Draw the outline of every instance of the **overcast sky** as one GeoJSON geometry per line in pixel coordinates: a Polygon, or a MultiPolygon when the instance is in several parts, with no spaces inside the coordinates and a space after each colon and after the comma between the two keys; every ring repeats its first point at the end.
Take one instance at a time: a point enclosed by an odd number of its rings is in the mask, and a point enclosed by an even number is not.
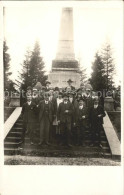
{"type": "Polygon", "coordinates": [[[116,73],[115,80],[118,85],[120,78],[121,73],[122,75],[123,59],[123,9],[122,2],[113,1],[111,2],[97,2],[99,1],[93,2],[73,2],[27,2],[25,6],[20,2],[18,5],[15,1],[12,5],[5,3],[4,30],[4,35],[7,41],[7,44],[9,48],[9,53],[11,57],[11,62],[12,78],[13,80],[17,78],[17,71],[19,71],[21,67],[20,65],[23,61],[27,48],[32,49],[36,40],[38,40],[40,44],[41,50],[41,54],[44,60],[46,67],[46,71],[49,72],[51,68],[52,60],[55,59],[58,40],[59,35],[59,31],[62,7],[73,7],[74,31],[74,46],[76,59],[80,59],[81,65],[87,68],[87,73],[89,77],[91,73],[91,66],[94,59],[94,56],[97,50],[101,49],[102,45],[108,40],[110,42],[113,49],[113,56],[115,60],[116,69],[116,73]]]}

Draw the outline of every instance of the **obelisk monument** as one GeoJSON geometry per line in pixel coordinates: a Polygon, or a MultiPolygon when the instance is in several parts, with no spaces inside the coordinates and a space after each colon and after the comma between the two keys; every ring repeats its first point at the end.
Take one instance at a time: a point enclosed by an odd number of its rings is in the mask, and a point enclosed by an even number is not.
{"type": "Polygon", "coordinates": [[[74,85],[77,89],[80,85],[80,76],[78,66],[78,62],[79,61],[75,60],[74,48],[73,31],[73,9],[71,8],[64,8],[63,7],[62,12],[60,27],[59,39],[56,57],[56,59],[52,61],[52,69],[48,77],[48,78],[51,83],[51,87],[61,87],[59,88],[65,87],[67,86],[67,82],[70,78],[73,82],[73,87],[74,85]]]}

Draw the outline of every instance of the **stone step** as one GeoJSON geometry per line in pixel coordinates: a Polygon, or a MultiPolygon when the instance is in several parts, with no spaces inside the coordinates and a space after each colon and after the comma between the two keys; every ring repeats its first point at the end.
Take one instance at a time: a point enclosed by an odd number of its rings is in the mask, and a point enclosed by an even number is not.
{"type": "Polygon", "coordinates": [[[22,133],[20,132],[13,131],[9,133],[9,137],[20,137],[22,133]]]}
{"type": "Polygon", "coordinates": [[[108,153],[101,151],[97,151],[93,149],[91,150],[90,148],[90,151],[85,148],[83,150],[83,148],[79,151],[80,150],[75,150],[74,152],[74,150],[70,148],[65,150],[64,148],[60,150],[52,149],[54,150],[39,148],[40,149],[27,148],[21,149],[5,148],[4,152],[6,156],[7,155],[18,155],[35,156],[52,157],[80,157],[78,156],[83,157],[91,157],[95,158],[96,157],[107,158],[111,158],[111,154],[109,153],[108,153]]]}
{"type": "Polygon", "coordinates": [[[23,127],[23,124],[20,122],[16,123],[15,122],[14,127],[16,126],[23,127]]]}
{"type": "Polygon", "coordinates": [[[4,148],[4,155],[19,155],[20,154],[20,150],[16,148],[4,148]]]}
{"type": "Polygon", "coordinates": [[[7,140],[4,144],[4,147],[7,148],[18,148],[20,146],[19,141],[21,140],[18,140],[18,142],[10,142],[12,141],[8,142],[10,141],[7,142],[7,140]]]}
{"type": "MultiPolygon", "coordinates": [[[[72,148],[76,150],[77,150],[77,148],[80,150],[80,149],[85,148],[85,150],[89,150],[91,152],[92,150],[96,151],[100,151],[102,149],[96,146],[90,147],[91,146],[87,146],[81,147],[83,146],[78,147],[78,146],[73,146],[72,148]]],[[[4,144],[4,147],[7,148],[16,148],[20,147],[19,141],[20,141],[19,139],[18,142],[13,142],[15,141],[11,142],[12,141],[8,142],[10,141],[7,142],[7,140],[4,144]]],[[[36,149],[40,147],[36,144],[34,145],[32,145],[30,144],[30,140],[29,143],[25,142],[25,149],[36,149]]],[[[61,148],[59,149],[64,148],[66,149],[66,147],[59,146],[59,145],[54,146],[50,145],[52,146],[48,146],[51,151],[54,147],[54,149],[58,148],[56,149],[61,148]]],[[[110,150],[109,147],[107,147],[103,146],[102,151],[107,152],[107,153],[111,151],[110,150]]],[[[46,146],[42,146],[41,148],[44,147],[46,146]]]]}

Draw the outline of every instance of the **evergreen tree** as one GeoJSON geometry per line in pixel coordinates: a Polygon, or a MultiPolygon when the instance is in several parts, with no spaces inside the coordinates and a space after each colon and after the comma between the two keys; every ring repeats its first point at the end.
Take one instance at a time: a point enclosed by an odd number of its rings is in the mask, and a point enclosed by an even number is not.
{"type": "Polygon", "coordinates": [[[89,79],[91,84],[93,88],[93,90],[98,91],[103,91],[101,90],[105,89],[106,85],[105,84],[104,69],[104,64],[103,64],[101,56],[98,54],[98,51],[95,56],[95,59],[93,63],[92,64],[92,69],[93,71],[91,75],[91,78],[89,79]]]}
{"type": "Polygon", "coordinates": [[[81,79],[80,78],[81,84],[82,85],[84,86],[86,84],[87,80],[86,68],[82,68],[80,71],[81,79]]]}
{"type": "Polygon", "coordinates": [[[5,90],[9,90],[10,83],[12,83],[9,77],[12,73],[11,71],[10,73],[10,59],[11,61],[10,56],[8,53],[8,49],[9,49],[6,43],[6,41],[4,41],[3,44],[3,58],[4,72],[4,88],[5,90]]]}
{"type": "Polygon", "coordinates": [[[34,48],[32,52],[28,50],[26,53],[25,58],[24,62],[23,60],[22,68],[22,72],[18,73],[20,74],[19,77],[19,81],[17,82],[21,83],[19,82],[23,83],[21,85],[21,89],[23,89],[25,91],[29,85],[30,86],[33,87],[38,81],[43,85],[45,85],[45,81],[47,80],[47,76],[45,75],[44,66],[43,58],[40,55],[40,47],[38,42],[36,42],[34,48]]]}
{"type": "Polygon", "coordinates": [[[102,57],[102,61],[104,65],[104,73],[106,88],[107,90],[112,89],[114,81],[113,83],[113,76],[115,72],[115,69],[114,60],[112,56],[112,49],[109,43],[105,43],[105,45],[104,45],[101,53],[102,57]]]}
{"type": "Polygon", "coordinates": [[[32,81],[29,73],[30,67],[31,53],[32,52],[28,49],[26,52],[25,58],[22,65],[22,69],[20,73],[19,71],[19,77],[18,75],[19,80],[15,80],[19,83],[17,85],[22,88],[25,92],[28,86],[32,86],[32,81]]]}
{"type": "Polygon", "coordinates": [[[36,42],[34,48],[34,49],[31,55],[30,64],[29,72],[30,78],[32,82],[32,86],[34,86],[38,81],[43,85],[45,85],[45,81],[47,80],[47,76],[45,74],[44,68],[45,68],[44,64],[43,59],[40,55],[40,47],[38,42],[36,42]]]}

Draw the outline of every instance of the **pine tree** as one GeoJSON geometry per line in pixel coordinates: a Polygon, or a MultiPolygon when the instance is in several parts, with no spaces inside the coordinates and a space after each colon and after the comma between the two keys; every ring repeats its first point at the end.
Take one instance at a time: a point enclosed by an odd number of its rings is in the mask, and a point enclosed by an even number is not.
{"type": "Polygon", "coordinates": [[[10,56],[8,53],[8,49],[9,49],[6,43],[6,41],[4,41],[3,44],[3,58],[4,72],[4,88],[5,90],[9,90],[9,88],[11,81],[9,77],[12,73],[11,71],[10,73],[10,59],[11,61],[10,56]]]}
{"type": "Polygon", "coordinates": [[[104,65],[104,73],[106,88],[107,90],[112,89],[113,85],[114,81],[113,83],[113,76],[115,73],[115,69],[114,60],[112,56],[112,49],[110,44],[109,43],[105,43],[105,44],[102,49],[101,53],[102,57],[102,61],[104,65]]]}
{"type": "Polygon", "coordinates": [[[98,54],[98,51],[95,56],[95,59],[93,63],[92,64],[92,69],[93,71],[91,75],[90,82],[93,88],[93,90],[98,91],[103,91],[101,90],[105,89],[106,86],[105,85],[104,68],[104,64],[103,64],[101,56],[98,54]]]}
{"type": "Polygon", "coordinates": [[[28,49],[26,52],[25,58],[22,65],[22,69],[21,72],[17,72],[19,73],[18,79],[19,77],[19,80],[16,80],[18,84],[17,85],[22,88],[25,92],[28,86],[32,86],[32,81],[29,73],[30,67],[31,53],[32,52],[28,49]]]}
{"type": "Polygon", "coordinates": [[[45,74],[44,68],[45,68],[44,64],[43,59],[40,55],[40,47],[38,42],[36,42],[34,47],[33,51],[27,50],[24,61],[23,62],[22,66],[22,70],[19,74],[19,81],[17,81],[20,86],[20,82],[21,84],[21,89],[25,91],[26,91],[27,87],[29,86],[34,87],[35,85],[38,81],[43,85],[45,85],[45,81],[47,80],[47,76],[45,74]]]}
{"type": "Polygon", "coordinates": [[[86,86],[85,85],[87,81],[87,79],[86,68],[82,68],[80,71],[81,78],[80,81],[82,86],[86,86]]]}
{"type": "Polygon", "coordinates": [[[30,66],[29,72],[30,78],[32,82],[32,86],[34,86],[38,81],[43,85],[45,85],[45,81],[47,80],[47,75],[46,77],[45,72],[44,68],[45,68],[44,64],[43,59],[40,55],[40,47],[38,42],[36,42],[34,48],[34,49],[31,55],[30,66]]]}

